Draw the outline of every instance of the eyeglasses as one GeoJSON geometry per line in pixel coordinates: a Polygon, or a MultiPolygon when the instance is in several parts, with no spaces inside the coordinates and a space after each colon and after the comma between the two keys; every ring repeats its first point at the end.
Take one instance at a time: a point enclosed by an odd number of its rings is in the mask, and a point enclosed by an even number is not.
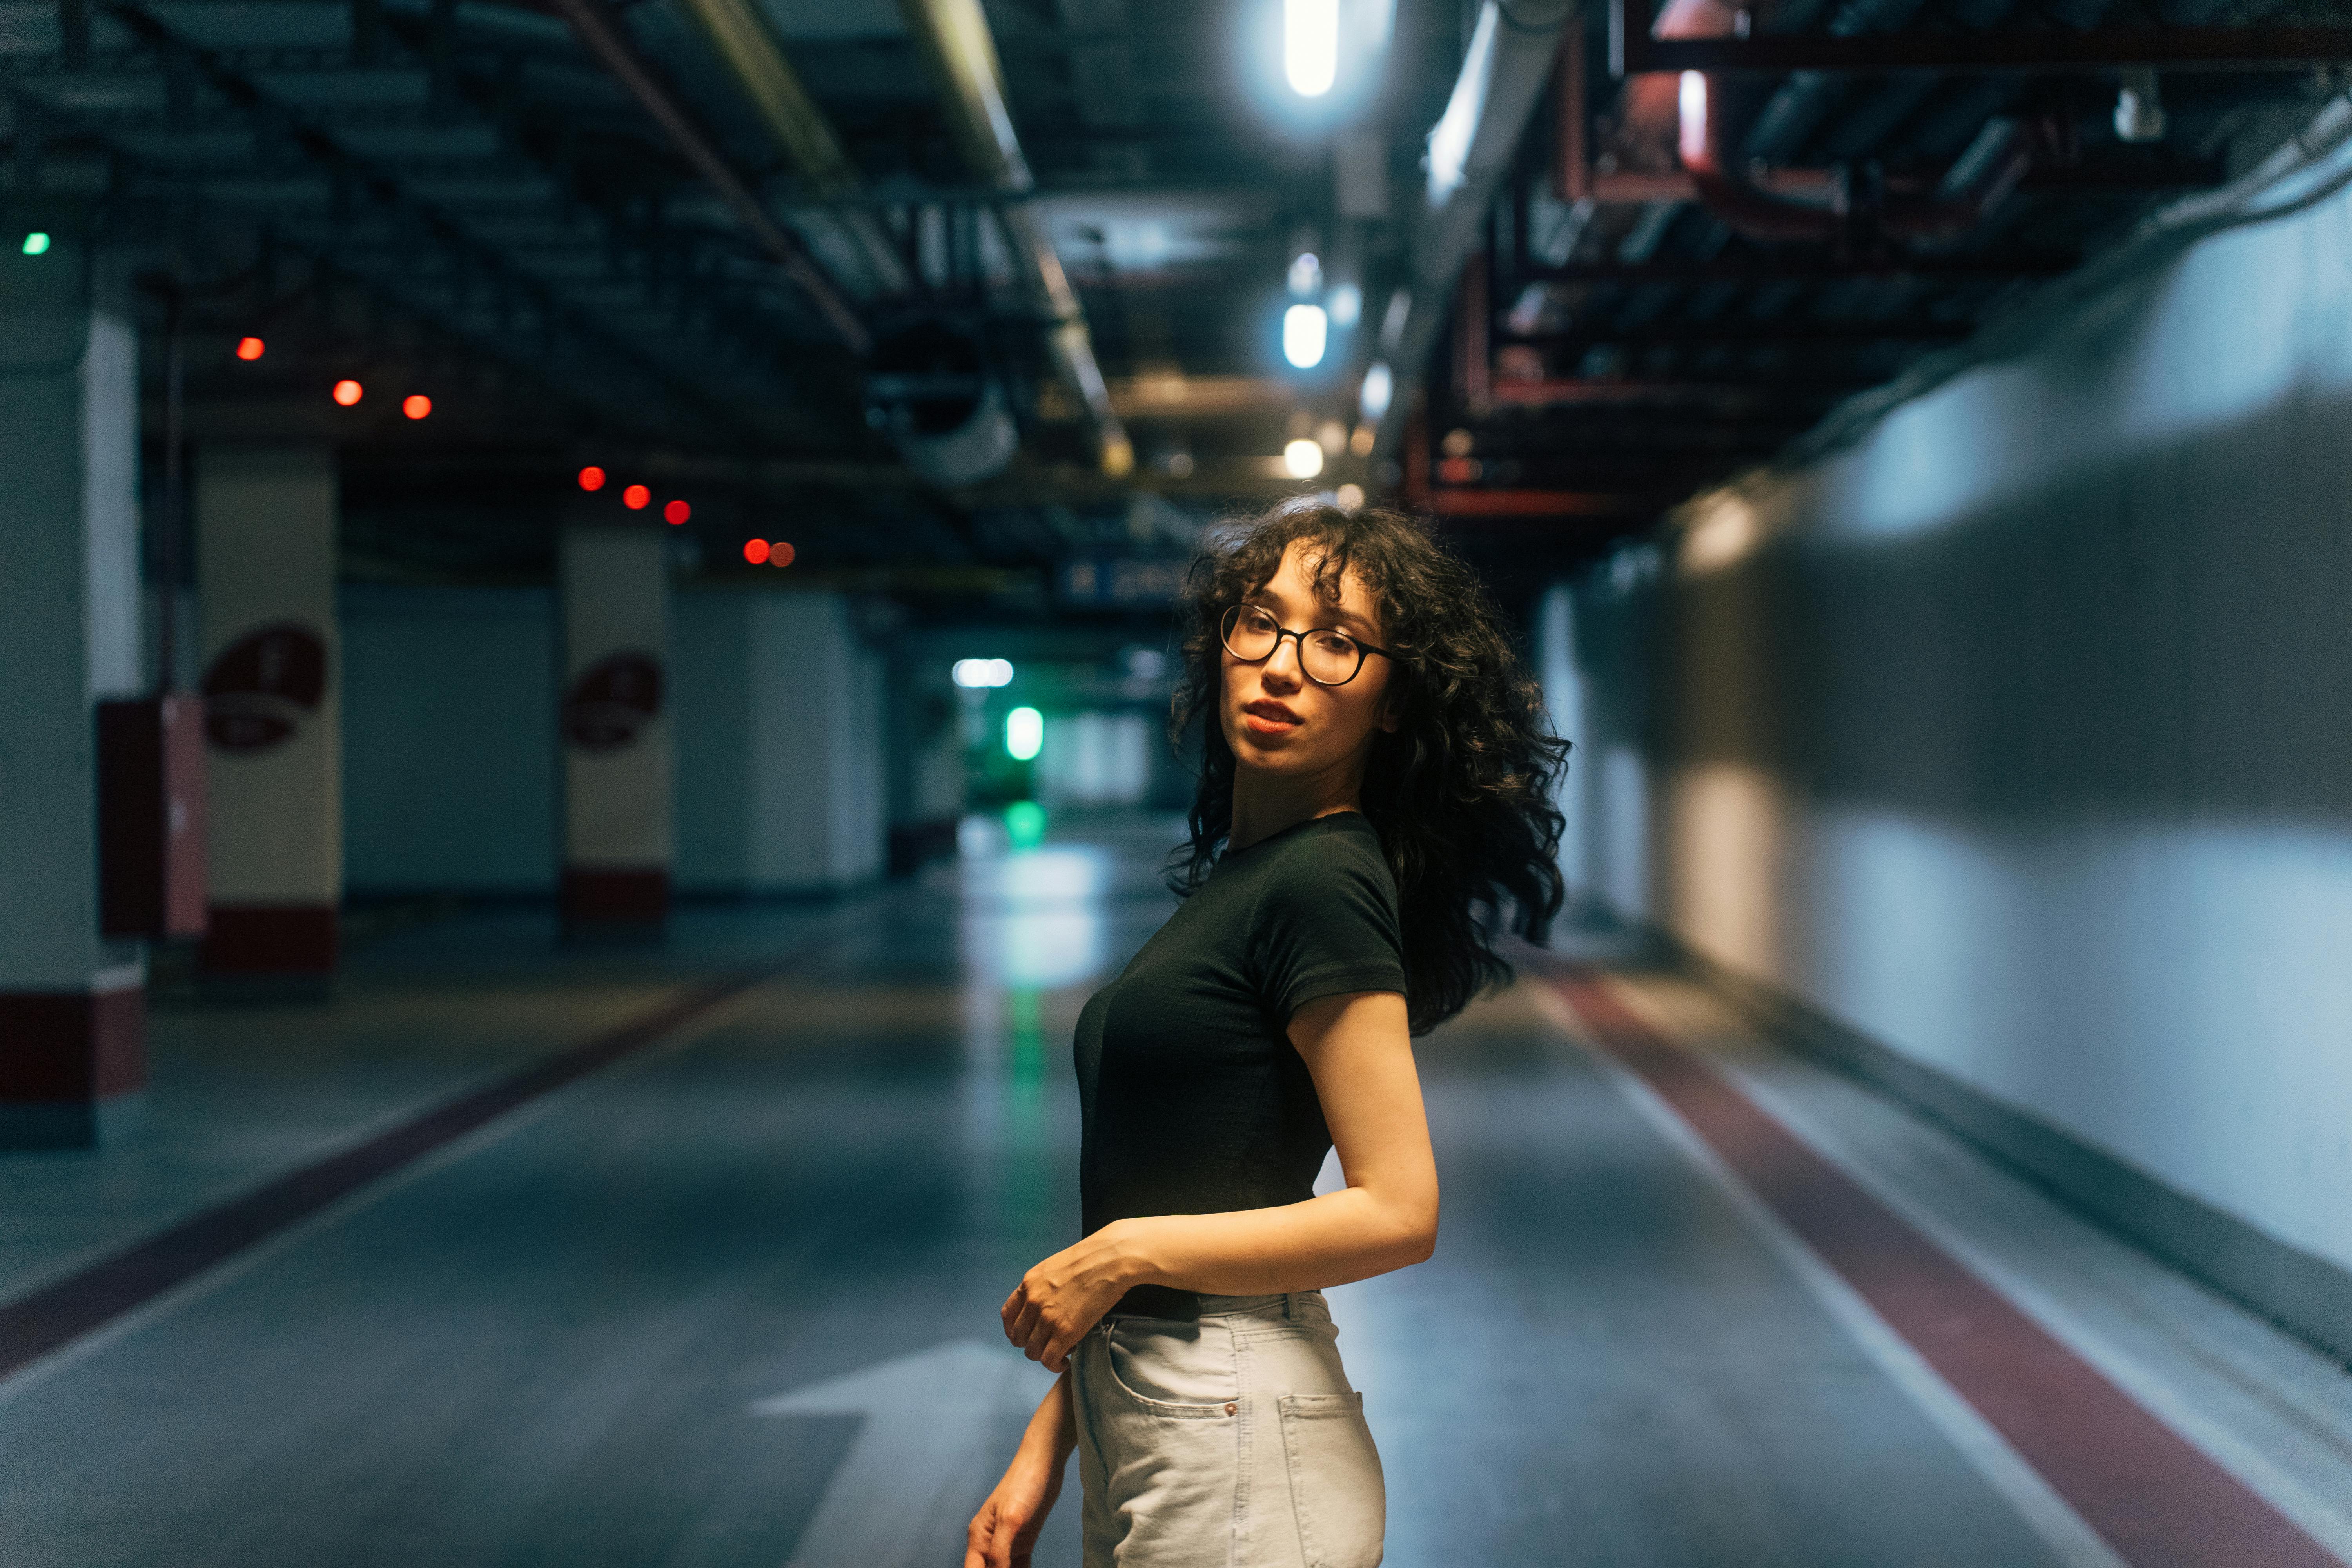
{"type": "Polygon", "coordinates": [[[1227,609],[1221,624],[1221,640],[1226,651],[1240,663],[1253,664],[1270,659],[1286,636],[1297,642],[1300,668],[1309,680],[1327,687],[1342,687],[1356,677],[1369,653],[1393,659],[1389,651],[1362,642],[1335,628],[1320,628],[1301,632],[1284,628],[1266,610],[1253,605],[1238,605],[1227,609]]]}

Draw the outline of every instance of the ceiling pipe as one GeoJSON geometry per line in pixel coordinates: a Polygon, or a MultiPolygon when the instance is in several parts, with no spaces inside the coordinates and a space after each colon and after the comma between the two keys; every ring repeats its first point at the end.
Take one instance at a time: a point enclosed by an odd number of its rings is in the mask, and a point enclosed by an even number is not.
{"type": "Polygon", "coordinates": [[[1844,201],[1835,198],[1825,204],[1794,202],[1769,195],[1732,173],[1733,160],[1726,157],[1729,119],[1716,101],[1719,82],[1699,72],[1685,72],[1679,78],[1677,149],[1685,170],[1694,184],[1695,194],[1718,219],[1745,237],[1768,242],[1835,239],[1845,226],[1844,201]]]}
{"type": "Polygon", "coordinates": [[[1849,399],[1774,458],[1772,467],[1790,472],[1853,446],[1900,405],[1924,396],[1978,366],[2000,363],[2032,352],[2095,307],[2098,300],[2174,265],[2190,247],[2211,236],[2300,214],[2352,185],[2352,95],[2331,98],[2298,132],[2247,174],[2218,189],[2185,197],[2140,222],[2127,238],[2083,265],[2066,269],[2006,310],[1985,322],[1961,345],[1916,360],[1896,379],[1849,399]]]}
{"type": "MultiPolygon", "coordinates": [[[[1766,168],[1748,149],[1785,136],[1790,124],[1815,117],[1827,105],[1823,79],[1801,74],[1778,89],[1763,110],[1733,111],[1731,86],[1722,72],[1685,70],[1674,77],[1629,75],[1628,112],[1651,126],[1666,104],[1652,96],[1636,109],[1629,100],[1644,80],[1673,89],[1672,114],[1677,152],[1698,201],[1736,233],[1758,242],[1832,242],[1848,253],[1864,253],[1889,237],[1933,245],[1958,239],[1978,226],[2032,170],[2032,142],[2013,121],[1991,121],[1933,192],[1887,190],[1873,170],[1859,183],[1846,171],[1818,172],[1766,168]],[[1829,173],[1829,182],[1809,189],[1804,175],[1829,173]],[[1777,129],[1751,134],[1760,123],[1777,129]]],[[[1661,45],[1697,42],[1752,48],[1745,12],[1731,10],[1720,0],[1671,0],[1654,20],[1650,0],[1612,0],[1612,65],[1622,72],[1636,72],[1661,45]]],[[[1916,0],[1848,0],[1829,26],[1842,42],[1867,30],[1895,26],[1916,8],[1916,0]]]]}
{"type": "Polygon", "coordinates": [[[1376,425],[1375,458],[1394,458],[1419,397],[1426,368],[1463,267],[1478,246],[1488,208],[1553,70],[1562,29],[1575,19],[1578,0],[1485,0],[1448,105],[1428,137],[1428,179],[1411,244],[1410,276],[1383,321],[1377,358],[1365,379],[1362,414],[1376,425]]]}
{"type": "MultiPolygon", "coordinates": [[[[1581,27],[1570,27],[1563,38],[1554,94],[1557,118],[1552,171],[1554,195],[1562,202],[1633,205],[1698,201],[1697,190],[1686,169],[1669,171],[1604,169],[1594,166],[1585,36],[1581,27]]],[[[1751,172],[1751,179],[1770,192],[1819,198],[1827,195],[1835,176],[1828,170],[1769,169],[1751,172]]]]}
{"type": "Polygon", "coordinates": [[[1701,200],[1717,218],[1744,237],[1762,242],[1829,241],[1862,250],[1886,237],[1927,244],[1949,243],[1973,230],[2032,170],[2032,142],[2014,120],[1991,120],[1933,194],[1905,194],[1841,188],[1825,205],[1774,195],[1757,186],[1728,152],[1738,144],[1741,130],[1717,102],[1722,79],[1701,72],[1685,72],[1679,79],[1678,151],[1701,200]]]}
{"type": "Polygon", "coordinates": [[[796,239],[784,231],[685,109],[657,79],[602,0],[549,0],[554,9],[565,18],[586,48],[615,76],[667,135],[689,165],[719,195],[747,229],[815,307],[852,352],[862,356],[871,348],[871,337],[856,312],[796,239]]]}
{"type": "MultiPolygon", "coordinates": [[[[746,0],[684,0],[685,5],[798,174],[804,189],[820,200],[834,200],[852,194],[860,183],[859,172],[843,149],[832,125],[794,72],[770,23],[746,0]]],[[[838,226],[858,251],[883,295],[905,293],[910,281],[898,254],[869,212],[853,211],[817,218],[838,226]]]]}
{"type": "MultiPolygon", "coordinates": [[[[978,0],[900,0],[902,11],[941,89],[949,126],[968,165],[983,183],[1010,196],[1027,196],[1035,187],[1010,117],[997,49],[978,0]]],[[[1016,199],[998,210],[1009,243],[1049,320],[1046,342],[1058,373],[1088,413],[1103,472],[1120,479],[1133,470],[1133,445],[1115,411],[1093,348],[1087,319],[1034,202],[1016,199]]]]}

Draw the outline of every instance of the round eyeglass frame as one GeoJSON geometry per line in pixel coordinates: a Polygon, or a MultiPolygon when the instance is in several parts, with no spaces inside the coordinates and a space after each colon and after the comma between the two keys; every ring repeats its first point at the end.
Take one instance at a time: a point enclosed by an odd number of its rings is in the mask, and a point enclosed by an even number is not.
{"type": "Polygon", "coordinates": [[[1356,664],[1347,676],[1336,680],[1323,680],[1307,669],[1304,638],[1307,633],[1284,627],[1276,623],[1274,642],[1264,654],[1252,658],[1244,656],[1233,647],[1231,639],[1238,618],[1244,609],[1255,608],[1271,622],[1273,616],[1257,606],[1237,604],[1228,607],[1220,621],[1220,643],[1227,654],[1243,664],[1259,664],[1272,658],[1278,650],[1285,637],[1297,642],[1299,672],[1311,682],[1328,688],[1344,687],[1360,674],[1367,654],[1377,654],[1392,661],[1396,657],[1388,650],[1367,643],[1336,627],[1308,628],[1312,631],[1328,631],[1344,638],[1358,650],[1356,664]]]}

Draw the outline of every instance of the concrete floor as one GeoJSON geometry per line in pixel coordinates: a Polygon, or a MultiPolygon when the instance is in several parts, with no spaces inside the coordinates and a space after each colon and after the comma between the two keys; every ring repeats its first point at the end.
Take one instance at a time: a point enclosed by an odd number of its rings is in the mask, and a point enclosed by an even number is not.
{"type": "MultiPolygon", "coordinates": [[[[1074,1235],[1076,1110],[1066,1048],[1078,1006],[1171,907],[1154,874],[1167,824],[1130,824],[1011,854],[991,845],[909,883],[832,904],[687,910],[659,952],[565,952],[538,914],[475,914],[389,938],[356,957],[331,1004],[159,1011],[145,1134],[105,1152],[0,1157],[0,1300],[67,1300],[110,1256],[195,1215],[603,1035],[714,974],[760,977],[642,1047],[259,1236],[161,1292],[89,1308],[89,1331],[0,1382],[0,1563],[19,1568],[527,1565],[945,1565],[1045,1376],[1000,1346],[994,1308],[1023,1268],[1074,1235]]],[[[1712,998],[1589,933],[1569,941],[1626,1007],[1880,1202],[2185,1444],[2181,1451],[2321,1556],[2263,1555],[2085,1521],[2052,1464],[2025,1458],[1962,1389],[1943,1380],[1622,1063],[1543,973],[1425,1041],[1423,1056],[1445,1192],[1444,1235],[1433,1263],[1332,1295],[1391,1479],[1390,1563],[1874,1568],[2294,1563],[2352,1558],[2352,1382],[2340,1368],[2076,1218],[1927,1123],[1743,1032],[1712,998]]],[[[1049,1531],[1040,1568],[1076,1568],[1074,1494],[1049,1531]]]]}

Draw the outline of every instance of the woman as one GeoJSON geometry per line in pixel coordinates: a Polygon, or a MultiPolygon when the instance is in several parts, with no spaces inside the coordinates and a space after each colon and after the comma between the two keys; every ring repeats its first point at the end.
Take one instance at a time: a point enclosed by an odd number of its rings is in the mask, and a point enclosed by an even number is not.
{"type": "Polygon", "coordinates": [[[1509,974],[1481,919],[1507,909],[1517,930],[1538,942],[1561,902],[1552,792],[1565,752],[1469,571],[1402,517],[1298,501],[1227,536],[1195,568],[1175,731],[1205,719],[1188,859],[1171,878],[1185,902],[1079,1019],[1084,1239],[1030,1269],[1002,1310],[1008,1338],[1060,1376],[970,1531],[967,1568],[1025,1565],[1073,1448],[1080,1451],[1087,1568],[1368,1568],[1381,1560],[1384,1495],[1379,1463],[1319,1289],[1422,1262],[1434,1247],[1439,1194],[1410,1041],[1509,974]],[[1314,1196],[1318,1169],[1336,1146],[1345,1189],[1314,1196]]]}

